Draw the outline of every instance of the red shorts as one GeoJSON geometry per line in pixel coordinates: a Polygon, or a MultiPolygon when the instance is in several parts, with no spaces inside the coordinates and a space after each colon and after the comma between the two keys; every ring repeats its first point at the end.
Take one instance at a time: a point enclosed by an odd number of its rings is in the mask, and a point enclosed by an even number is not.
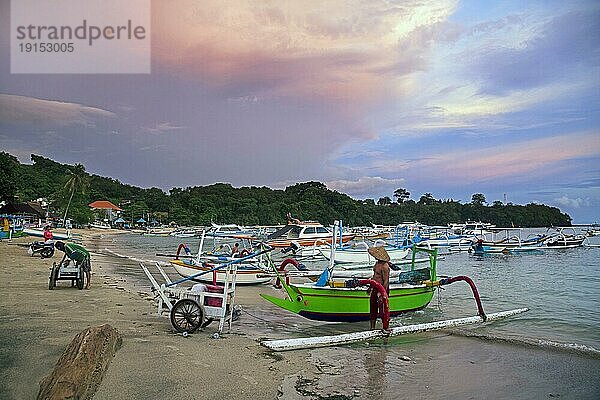
{"type": "Polygon", "coordinates": [[[373,290],[372,289],[370,296],[370,318],[371,320],[375,320],[383,315],[383,310],[381,297],[377,291],[373,290]]]}

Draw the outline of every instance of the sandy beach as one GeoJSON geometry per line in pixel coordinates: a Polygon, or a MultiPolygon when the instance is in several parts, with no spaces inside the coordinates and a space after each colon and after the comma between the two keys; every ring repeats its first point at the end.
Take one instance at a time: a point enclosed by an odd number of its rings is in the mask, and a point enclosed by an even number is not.
{"type": "MultiPolygon", "coordinates": [[[[64,349],[77,333],[90,326],[108,323],[119,331],[124,343],[114,358],[94,399],[158,399],[167,398],[190,399],[396,399],[400,398],[415,399],[484,399],[597,398],[600,393],[600,360],[593,356],[501,342],[493,342],[449,332],[416,336],[348,347],[273,353],[260,346],[258,339],[248,328],[257,321],[243,315],[233,331],[217,340],[211,338],[218,326],[214,323],[201,332],[185,337],[174,334],[166,316],[158,316],[152,299],[116,271],[115,264],[124,261],[93,252],[93,273],[91,290],[80,290],[63,281],[52,291],[48,291],[48,273],[53,261],[58,261],[61,253],[48,260],[27,256],[25,245],[31,238],[0,242],[1,269],[0,329],[0,399],[35,399],[42,378],[50,373],[64,349]],[[400,346],[407,357],[399,358],[389,350],[400,346]],[[401,386],[402,392],[392,391],[388,388],[401,386]],[[387,373],[389,365],[394,365],[394,373],[387,373]]],[[[239,289],[237,303],[252,309],[263,304],[253,288],[239,289]]],[[[97,233],[84,231],[84,244],[94,252],[97,233]]]]}

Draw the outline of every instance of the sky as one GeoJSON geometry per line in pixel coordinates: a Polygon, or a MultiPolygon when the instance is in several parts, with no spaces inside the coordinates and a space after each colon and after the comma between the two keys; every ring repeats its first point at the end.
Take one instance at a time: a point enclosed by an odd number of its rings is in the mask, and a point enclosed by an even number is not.
{"type": "Polygon", "coordinates": [[[10,74],[10,1],[0,0],[0,149],[29,164],[32,152],[65,163],[83,163],[89,172],[138,186],[168,189],[226,182],[236,186],[267,186],[280,189],[297,182],[317,181],[357,199],[392,197],[396,188],[406,188],[417,201],[422,194],[469,202],[473,193],[483,193],[488,202],[541,203],[558,207],[577,223],[600,222],[600,2],[594,1],[504,1],[496,2],[429,0],[368,1],[152,1],[151,74],[10,74]]]}

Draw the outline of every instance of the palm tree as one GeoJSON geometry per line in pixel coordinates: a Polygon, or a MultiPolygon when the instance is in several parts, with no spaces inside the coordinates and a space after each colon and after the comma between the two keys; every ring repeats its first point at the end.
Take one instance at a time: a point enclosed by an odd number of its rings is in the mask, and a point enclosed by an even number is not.
{"type": "Polygon", "coordinates": [[[81,164],[75,164],[72,169],[67,169],[68,177],[67,181],[65,184],[64,188],[70,190],[70,195],[68,203],[65,212],[63,220],[63,227],[66,225],[66,221],[69,208],[73,197],[76,190],[80,190],[83,194],[87,185],[87,175],[85,171],[85,167],[81,164]]]}

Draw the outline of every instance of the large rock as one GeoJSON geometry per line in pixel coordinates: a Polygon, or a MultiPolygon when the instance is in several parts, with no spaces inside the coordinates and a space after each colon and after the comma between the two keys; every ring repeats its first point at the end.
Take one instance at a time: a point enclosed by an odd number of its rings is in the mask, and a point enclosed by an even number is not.
{"type": "Polygon", "coordinates": [[[108,367],[116,352],[120,348],[122,340],[117,330],[106,323],[105,325],[90,327],[79,333],[67,347],[58,361],[52,373],[40,382],[40,390],[36,399],[88,399],[92,397],[97,389],[108,367]]]}

